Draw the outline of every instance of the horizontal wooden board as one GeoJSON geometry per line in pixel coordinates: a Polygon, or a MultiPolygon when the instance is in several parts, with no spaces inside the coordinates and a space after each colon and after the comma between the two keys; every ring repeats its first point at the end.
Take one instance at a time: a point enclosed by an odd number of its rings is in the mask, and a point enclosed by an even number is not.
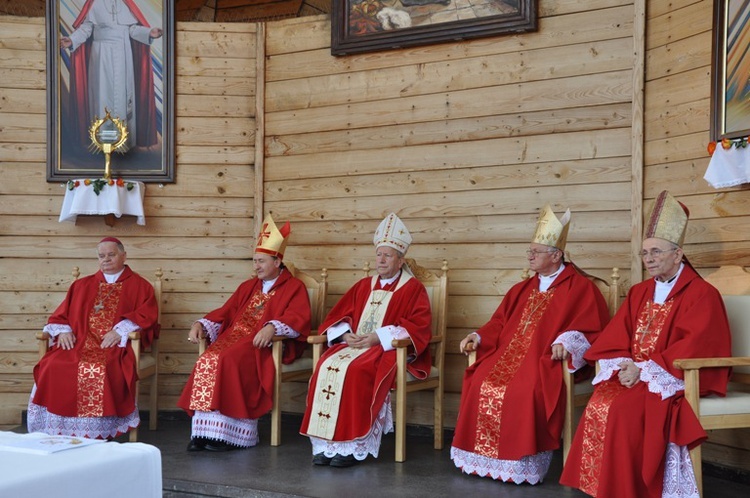
{"type": "Polygon", "coordinates": [[[705,132],[706,123],[710,122],[710,99],[706,98],[701,100],[682,103],[666,102],[656,102],[648,107],[648,117],[644,124],[644,134],[650,140],[655,140],[678,136],[705,132]]]}
{"type": "Polygon", "coordinates": [[[8,49],[26,51],[33,53],[44,53],[46,47],[45,24],[45,18],[33,18],[9,16],[4,15],[0,17],[0,23],[3,35],[0,39],[0,49],[8,49]]]}
{"type": "Polygon", "coordinates": [[[175,34],[175,44],[177,48],[177,55],[182,57],[191,56],[226,58],[230,57],[240,59],[254,59],[256,52],[255,48],[256,36],[254,32],[230,31],[193,31],[187,32],[178,30],[175,34]]]}
{"type": "Polygon", "coordinates": [[[242,96],[184,95],[186,96],[177,96],[175,106],[175,111],[178,116],[207,117],[215,118],[216,117],[254,117],[256,109],[255,100],[242,96]]]}
{"type": "MultiPolygon", "coordinates": [[[[386,191],[389,195],[412,194],[416,192],[442,192],[446,193],[516,188],[530,186],[554,186],[629,182],[630,176],[629,170],[631,161],[626,155],[608,157],[577,159],[559,159],[531,164],[507,164],[444,169],[436,167],[426,167],[421,171],[400,172],[394,171],[386,175],[378,172],[354,175],[327,176],[322,178],[280,179],[265,182],[264,199],[268,202],[282,202],[299,200],[348,198],[381,195],[386,191]]],[[[326,168],[318,173],[327,174],[326,168]]]]}
{"type": "Polygon", "coordinates": [[[228,117],[187,117],[177,118],[175,124],[176,139],[178,146],[200,146],[237,145],[255,147],[255,119],[250,117],[228,117]]]}
{"type": "Polygon", "coordinates": [[[454,142],[435,147],[425,145],[373,150],[334,152],[296,156],[266,158],[266,181],[289,179],[333,177],[342,176],[343,167],[347,176],[370,174],[380,174],[472,168],[502,165],[522,165],[594,158],[629,156],[630,129],[614,129],[572,133],[560,133],[548,136],[541,140],[537,137],[514,137],[480,141],[454,142]],[[312,163],[319,163],[314,171],[308,166],[312,163]]]}
{"type": "Polygon", "coordinates": [[[46,144],[46,116],[42,114],[24,114],[0,112],[0,142],[7,143],[15,143],[20,144],[25,143],[46,144]]]}
{"type": "Polygon", "coordinates": [[[679,74],[691,70],[710,65],[712,53],[712,32],[710,28],[706,31],[697,33],[685,38],[654,48],[646,52],[646,66],[645,75],[649,81],[670,75],[679,74]]]}
{"type": "Polygon", "coordinates": [[[631,70],[609,72],[593,76],[580,76],[531,82],[522,84],[517,83],[476,89],[459,90],[437,94],[398,98],[374,102],[366,102],[311,108],[301,108],[287,111],[266,113],[266,135],[297,133],[312,129],[319,130],[347,129],[462,118],[597,105],[631,101],[632,94],[632,81],[631,70]]]}
{"type": "MultiPolygon", "coordinates": [[[[459,241],[464,243],[483,242],[523,242],[531,239],[538,214],[534,211],[523,214],[510,214],[459,216],[404,219],[416,244],[438,244],[459,241]]],[[[293,222],[293,234],[288,244],[294,245],[365,244],[371,242],[378,220],[310,220],[293,222]]],[[[568,241],[591,241],[626,240],[628,235],[624,230],[630,223],[630,211],[593,211],[587,212],[578,210],[573,213],[568,241]]]]}
{"type": "Polygon", "coordinates": [[[507,54],[493,54],[480,57],[385,68],[374,71],[360,71],[334,75],[328,74],[304,79],[304,87],[300,88],[300,79],[289,79],[277,82],[270,81],[266,86],[266,111],[270,113],[305,108],[325,107],[344,104],[349,105],[360,102],[369,102],[466,90],[533,82],[552,78],[559,79],[583,75],[589,75],[630,69],[632,65],[632,37],[625,39],[612,39],[576,45],[564,45],[507,54]]]}
{"type": "Polygon", "coordinates": [[[256,78],[256,58],[241,59],[226,57],[198,56],[191,56],[187,55],[183,56],[178,53],[175,64],[175,69],[178,79],[184,76],[199,76],[243,78],[256,78]]]}
{"type": "Polygon", "coordinates": [[[255,79],[250,77],[210,76],[194,76],[190,75],[179,78],[176,83],[176,92],[179,94],[212,96],[219,95],[223,96],[227,95],[240,96],[244,96],[250,98],[254,98],[256,85],[255,79]]]}
{"type": "Polygon", "coordinates": [[[692,36],[697,33],[710,32],[712,28],[713,17],[710,3],[704,2],[687,3],[683,8],[676,8],[672,5],[670,11],[658,16],[651,17],[646,25],[646,49],[650,50],[692,36]]]}
{"type": "Polygon", "coordinates": [[[398,124],[385,126],[350,129],[343,132],[339,130],[317,131],[279,135],[266,136],[266,156],[273,156],[388,148],[416,145],[482,140],[513,136],[546,135],[555,133],[630,127],[632,123],[629,103],[615,103],[602,105],[507,114],[423,122],[416,127],[412,124],[398,124]]]}

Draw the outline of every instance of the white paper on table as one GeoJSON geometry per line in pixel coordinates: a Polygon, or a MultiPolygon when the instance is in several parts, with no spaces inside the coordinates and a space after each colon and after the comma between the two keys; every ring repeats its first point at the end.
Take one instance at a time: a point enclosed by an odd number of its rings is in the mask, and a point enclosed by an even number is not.
{"type": "Polygon", "coordinates": [[[67,436],[55,436],[41,433],[19,434],[11,432],[0,432],[0,450],[37,454],[50,454],[66,450],[80,448],[93,444],[106,443],[105,440],[83,438],[67,436]]]}

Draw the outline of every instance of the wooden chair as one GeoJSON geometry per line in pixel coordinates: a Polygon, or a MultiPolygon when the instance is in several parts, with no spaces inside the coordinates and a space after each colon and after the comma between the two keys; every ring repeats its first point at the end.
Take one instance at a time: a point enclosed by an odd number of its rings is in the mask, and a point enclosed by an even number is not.
{"type": "MultiPolygon", "coordinates": [[[[593,385],[589,382],[574,383],[574,373],[569,372],[566,361],[561,363],[566,393],[566,406],[562,433],[563,445],[563,462],[565,462],[571,446],[574,433],[574,427],[575,409],[586,405],[593,392],[593,385]]],[[[610,282],[582,271],[580,272],[592,281],[602,293],[607,303],[610,315],[613,316],[620,302],[621,296],[619,268],[613,267],[610,282]]],[[[468,359],[468,365],[471,366],[476,360],[476,350],[469,350],[468,359]]],[[[528,279],[530,275],[528,267],[522,271],[522,280],[528,279]]]]}
{"type": "MultiPolygon", "coordinates": [[[[416,278],[425,286],[430,301],[432,316],[432,337],[429,343],[432,359],[431,371],[426,379],[418,380],[407,371],[407,351],[412,341],[408,339],[395,340],[391,343],[396,350],[397,363],[395,432],[396,442],[395,461],[405,462],[406,410],[406,393],[432,389],[434,401],[433,413],[434,417],[434,448],[438,450],[443,449],[443,422],[444,362],[447,321],[447,285],[448,263],[443,260],[440,275],[433,273],[417,264],[414,259],[407,258],[406,263],[416,278]]],[[[310,338],[309,342],[313,343],[313,366],[317,365],[324,345],[328,342],[324,334],[310,338]]],[[[370,271],[369,262],[366,262],[363,269],[364,276],[369,276],[370,271]]]]}
{"type": "MultiPolygon", "coordinates": [[[[272,353],[275,370],[275,377],[273,397],[273,405],[271,413],[271,446],[279,446],[281,442],[281,383],[309,378],[313,369],[313,359],[308,355],[304,355],[290,364],[282,364],[283,343],[284,338],[279,336],[273,336],[272,353]]],[[[291,275],[301,280],[307,289],[311,307],[311,335],[316,335],[318,327],[325,315],[325,306],[328,285],[327,278],[327,269],[323,268],[320,275],[320,282],[308,274],[299,270],[290,262],[286,262],[285,266],[291,275]]],[[[203,354],[207,346],[205,336],[199,342],[199,354],[203,354]]]]}
{"type": "MultiPolygon", "coordinates": [[[[129,334],[129,343],[134,353],[138,375],[136,386],[135,403],[137,407],[141,380],[151,378],[149,397],[149,430],[157,430],[158,416],[158,337],[155,336],[148,351],[142,350],[140,341],[141,335],[137,331],[129,334]]],[[[163,273],[161,268],[157,268],[153,285],[158,308],[158,315],[157,324],[161,324],[161,309],[162,281],[163,273]]],[[[44,332],[39,332],[36,336],[38,341],[39,359],[48,351],[50,335],[44,332]]],[[[136,442],[138,438],[138,427],[130,430],[129,437],[130,442],[136,442]]],[[[72,272],[73,280],[77,279],[80,275],[79,267],[74,267],[72,272]]]]}
{"type": "MultiPolygon", "coordinates": [[[[721,292],[728,316],[732,340],[732,357],[724,358],[703,358],[679,359],[674,361],[674,366],[684,370],[685,397],[695,412],[705,430],[744,428],[750,427],[750,273],[738,266],[726,266],[705,278],[721,292]],[[732,367],[733,369],[726,397],[722,398],[714,396],[700,397],[699,373],[701,368],[714,368],[716,367],[732,367]]],[[[701,446],[697,445],[690,453],[699,491],[703,497],[702,480],[702,461],[701,446]]]]}

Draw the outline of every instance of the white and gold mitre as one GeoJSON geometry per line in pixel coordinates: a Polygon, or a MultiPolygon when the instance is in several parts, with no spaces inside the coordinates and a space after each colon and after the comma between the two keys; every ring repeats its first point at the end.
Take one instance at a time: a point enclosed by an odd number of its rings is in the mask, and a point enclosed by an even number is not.
{"type": "Polygon", "coordinates": [[[644,235],[644,239],[651,238],[661,238],[682,247],[689,217],[689,211],[686,206],[681,203],[665,190],[660,193],[656,199],[644,235]]]}
{"type": "Polygon", "coordinates": [[[255,252],[264,253],[283,259],[283,255],[286,247],[291,229],[288,220],[283,227],[279,230],[276,226],[270,214],[265,217],[260,233],[258,235],[255,252]]]}
{"type": "Polygon", "coordinates": [[[532,243],[536,243],[554,247],[562,251],[565,250],[571,215],[569,208],[559,220],[552,210],[548,203],[540,213],[532,243]]]}
{"type": "Polygon", "coordinates": [[[373,242],[376,247],[387,246],[391,247],[402,253],[406,253],[412,241],[412,238],[408,230],[400,218],[395,213],[391,213],[383,219],[376,231],[374,237],[373,242]]]}

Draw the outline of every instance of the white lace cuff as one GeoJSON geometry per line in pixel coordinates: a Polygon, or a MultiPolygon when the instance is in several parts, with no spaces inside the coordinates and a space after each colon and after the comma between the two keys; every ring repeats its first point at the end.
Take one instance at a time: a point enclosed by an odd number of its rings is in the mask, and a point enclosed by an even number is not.
{"type": "Polygon", "coordinates": [[[201,323],[208,337],[209,343],[213,343],[217,340],[219,330],[221,326],[221,323],[214,322],[203,318],[196,321],[201,323]]]}
{"type": "Polygon", "coordinates": [[[553,344],[560,344],[571,354],[571,361],[573,368],[568,367],[569,372],[574,372],[586,365],[586,361],[584,360],[583,356],[590,346],[589,342],[584,335],[584,334],[578,331],[568,331],[561,333],[553,343],[553,344]]]}
{"type": "Polygon", "coordinates": [[[275,331],[275,335],[280,336],[291,338],[299,337],[300,333],[284,323],[277,320],[272,320],[266,323],[270,323],[274,327],[275,331]]]}
{"type": "Polygon", "coordinates": [[[636,362],[636,366],[640,367],[640,380],[646,383],[650,392],[660,395],[662,400],[664,400],[675,395],[678,391],[684,391],[684,381],[677,378],[672,375],[665,370],[658,364],[651,360],[643,362],[636,362]]]}
{"type": "Polygon", "coordinates": [[[378,328],[375,332],[379,337],[383,351],[388,351],[393,350],[392,341],[399,339],[410,339],[410,337],[407,330],[401,326],[389,325],[378,328]]]}
{"type": "Polygon", "coordinates": [[[116,324],[113,328],[120,336],[120,342],[119,347],[125,347],[127,340],[128,334],[137,330],[140,330],[140,327],[129,319],[125,319],[116,324]]]}
{"type": "Polygon", "coordinates": [[[46,324],[43,329],[43,331],[49,334],[52,339],[56,337],[62,333],[69,333],[73,332],[71,326],[66,324],[46,324]]]}
{"type": "Polygon", "coordinates": [[[619,366],[623,361],[632,361],[632,358],[622,357],[618,358],[611,358],[598,360],[600,371],[594,378],[591,384],[595,385],[599,383],[610,379],[614,372],[621,370],[619,366]]]}

